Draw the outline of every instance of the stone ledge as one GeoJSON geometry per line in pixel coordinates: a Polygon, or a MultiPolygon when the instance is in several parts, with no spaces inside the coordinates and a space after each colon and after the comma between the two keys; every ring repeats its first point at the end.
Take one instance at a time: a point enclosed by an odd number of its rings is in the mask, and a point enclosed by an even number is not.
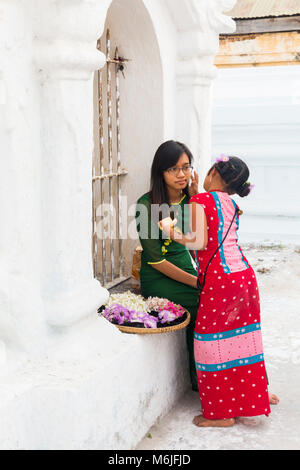
{"type": "Polygon", "coordinates": [[[1,371],[3,385],[0,391],[0,449],[21,449],[32,450],[41,449],[94,450],[133,449],[152,425],[172,408],[189,386],[188,365],[184,331],[160,335],[124,335],[102,318],[99,322],[75,329],[71,337],[62,335],[60,342],[56,341],[47,357],[36,360],[25,360],[16,367],[1,371]]]}

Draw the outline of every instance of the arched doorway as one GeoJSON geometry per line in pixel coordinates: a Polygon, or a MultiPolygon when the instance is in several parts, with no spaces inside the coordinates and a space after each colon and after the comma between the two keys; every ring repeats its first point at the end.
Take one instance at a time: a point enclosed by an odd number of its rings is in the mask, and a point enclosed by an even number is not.
{"type": "Polygon", "coordinates": [[[108,62],[101,71],[96,72],[94,80],[94,163],[93,186],[94,212],[94,237],[93,241],[95,277],[106,287],[110,287],[129,277],[131,270],[131,260],[136,241],[129,237],[128,232],[129,226],[133,224],[134,214],[133,206],[138,198],[149,190],[149,182],[150,170],[154,152],[163,139],[164,128],[163,103],[163,76],[159,46],[151,18],[142,0],[114,0],[108,11],[104,32],[98,43],[98,48],[107,55],[108,62]],[[127,59],[124,70],[120,70],[116,55],[127,59]]]}

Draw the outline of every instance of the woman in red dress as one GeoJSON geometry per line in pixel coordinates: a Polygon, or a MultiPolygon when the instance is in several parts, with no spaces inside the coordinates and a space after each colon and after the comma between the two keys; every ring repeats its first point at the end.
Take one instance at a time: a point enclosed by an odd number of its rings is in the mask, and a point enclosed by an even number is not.
{"type": "Polygon", "coordinates": [[[227,427],[235,424],[235,418],[270,414],[270,408],[267,379],[264,359],[261,328],[259,292],[254,271],[238,246],[237,233],[241,211],[229,195],[236,194],[244,198],[250,193],[249,168],[240,158],[223,156],[210,170],[204,182],[204,188],[206,192],[192,197],[190,201],[192,234],[179,238],[172,228],[168,230],[171,237],[191,248],[196,248],[196,258],[198,267],[199,287],[201,293],[194,338],[194,349],[200,398],[202,407],[202,415],[194,418],[193,423],[200,427],[227,427]]]}

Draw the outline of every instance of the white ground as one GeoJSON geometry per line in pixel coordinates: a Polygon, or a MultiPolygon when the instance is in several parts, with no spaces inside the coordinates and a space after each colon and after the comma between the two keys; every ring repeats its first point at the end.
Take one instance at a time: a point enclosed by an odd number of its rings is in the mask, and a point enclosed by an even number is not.
{"type": "Polygon", "coordinates": [[[233,427],[224,430],[218,429],[197,428],[192,423],[193,416],[200,414],[200,401],[197,393],[188,391],[182,398],[170,414],[161,419],[150,429],[148,434],[135,449],[140,450],[232,450],[261,449],[272,450],[276,449],[285,450],[300,449],[300,251],[299,247],[266,246],[262,247],[247,246],[243,250],[256,272],[260,289],[262,312],[262,322],[265,358],[270,384],[270,390],[278,395],[280,399],[280,405],[270,407],[272,412],[269,418],[263,417],[255,418],[255,422],[240,422],[233,427]]]}

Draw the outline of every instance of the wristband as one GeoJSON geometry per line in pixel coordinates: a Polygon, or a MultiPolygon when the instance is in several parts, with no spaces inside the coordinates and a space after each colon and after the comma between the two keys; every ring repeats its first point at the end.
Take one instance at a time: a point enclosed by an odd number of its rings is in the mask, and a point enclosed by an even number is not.
{"type": "Polygon", "coordinates": [[[203,290],[203,287],[201,283],[200,284],[200,280],[201,279],[197,278],[197,288],[200,292],[200,294],[203,290]]]}

